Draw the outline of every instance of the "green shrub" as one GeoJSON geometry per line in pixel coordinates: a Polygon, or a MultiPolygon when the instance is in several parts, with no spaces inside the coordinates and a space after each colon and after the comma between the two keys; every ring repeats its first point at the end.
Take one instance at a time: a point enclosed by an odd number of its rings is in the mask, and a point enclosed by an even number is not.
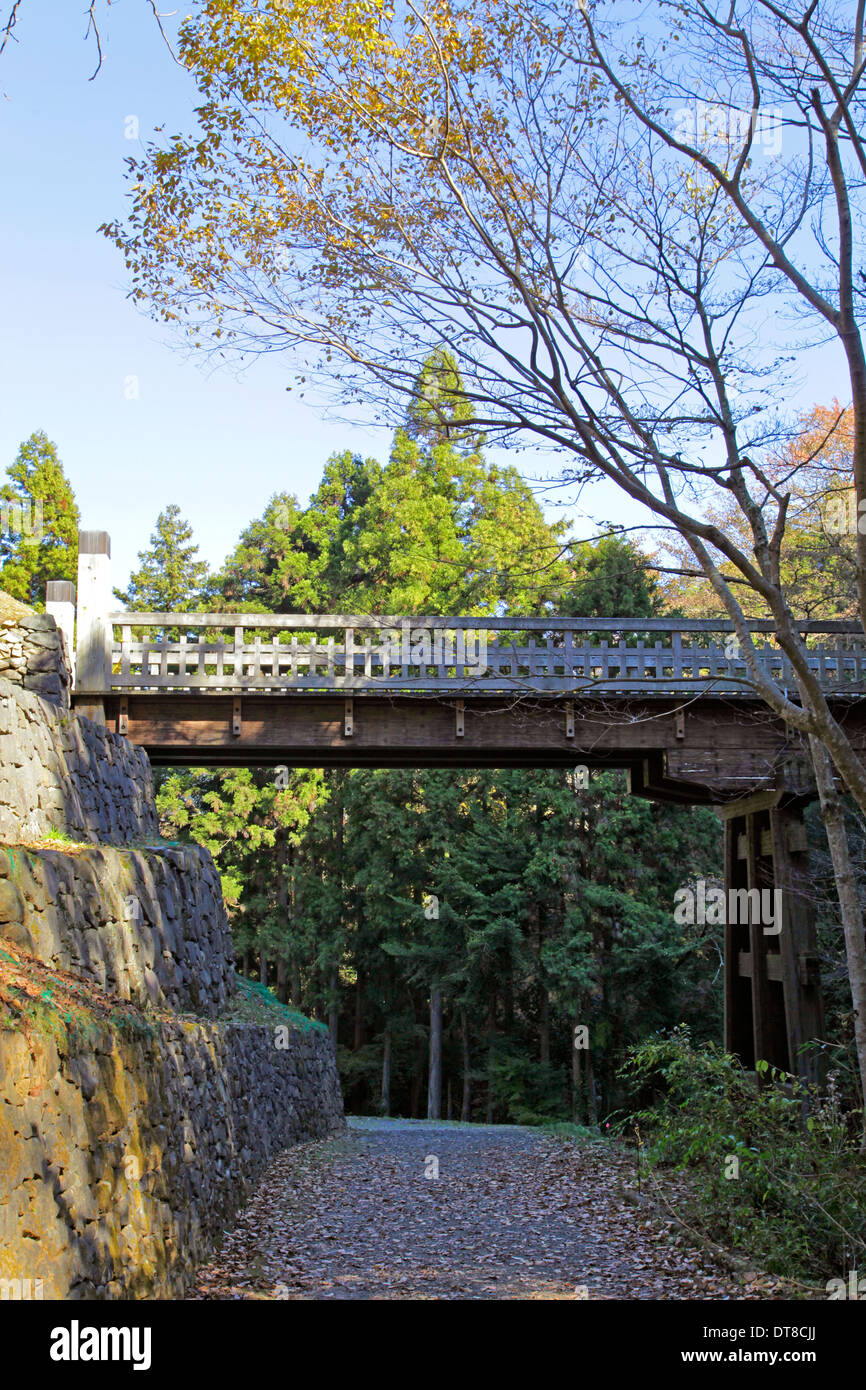
{"type": "Polygon", "coordinates": [[[833,1074],[822,1092],[759,1061],[758,1074],[747,1072],[737,1059],[711,1043],[696,1048],[684,1026],[667,1036],[655,1036],[631,1051],[620,1073],[642,1107],[622,1122],[622,1129],[639,1138],[641,1161],[649,1169],[666,1165],[690,1176],[683,1188],[684,1217],[721,1245],[741,1251],[770,1273],[824,1282],[857,1267],[866,1274],[866,1163],[859,1149],[859,1113],[843,1109],[833,1074]]]}

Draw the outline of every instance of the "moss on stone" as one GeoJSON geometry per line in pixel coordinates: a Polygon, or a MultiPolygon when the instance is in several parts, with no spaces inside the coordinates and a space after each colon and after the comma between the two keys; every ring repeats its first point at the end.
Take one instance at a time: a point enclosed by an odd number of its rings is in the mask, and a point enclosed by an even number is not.
{"type": "Polygon", "coordinates": [[[258,982],[235,975],[235,992],[217,1018],[223,1022],[243,1022],[258,1023],[273,1026],[284,1024],[303,1032],[314,1029],[327,1032],[325,1024],[310,1019],[298,1011],[280,1002],[270,989],[258,982]]]}

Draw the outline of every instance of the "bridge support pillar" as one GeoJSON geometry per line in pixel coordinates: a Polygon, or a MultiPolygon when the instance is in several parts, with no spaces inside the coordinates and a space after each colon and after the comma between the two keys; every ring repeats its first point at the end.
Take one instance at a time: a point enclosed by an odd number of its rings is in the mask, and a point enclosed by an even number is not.
{"type": "Polygon", "coordinates": [[[807,798],[787,796],[781,791],[760,794],[721,809],[725,822],[725,879],[727,910],[725,933],[725,1047],[751,1069],[759,1059],[816,1083],[820,1078],[820,1057],[813,1051],[801,1054],[803,1044],[823,1037],[823,1009],[803,807],[807,798]]]}

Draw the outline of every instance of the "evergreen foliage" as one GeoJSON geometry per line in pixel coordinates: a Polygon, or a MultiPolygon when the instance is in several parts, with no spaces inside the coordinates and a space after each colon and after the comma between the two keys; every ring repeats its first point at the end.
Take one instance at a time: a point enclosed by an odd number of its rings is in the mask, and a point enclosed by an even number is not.
{"type": "Polygon", "coordinates": [[[43,431],[35,431],[20,447],[17,457],[7,470],[8,481],[0,490],[2,521],[0,525],[0,588],[20,601],[40,610],[44,608],[46,583],[51,580],[77,581],[79,511],[56,447],[43,431]]]}

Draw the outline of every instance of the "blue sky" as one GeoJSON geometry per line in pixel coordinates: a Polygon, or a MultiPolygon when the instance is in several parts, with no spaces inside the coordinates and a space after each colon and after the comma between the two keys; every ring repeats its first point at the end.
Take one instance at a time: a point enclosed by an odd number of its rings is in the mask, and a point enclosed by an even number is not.
{"type": "Polygon", "coordinates": [[[171,344],[165,330],[126,301],[123,259],[96,228],[124,211],[123,160],[138,146],[124,137],[126,116],[137,115],[143,135],[164,120],[170,130],[188,126],[194,96],[188,75],[174,64],[141,0],[116,0],[103,31],[105,65],[92,83],[96,47],[85,39],[84,0],[25,0],[16,44],[0,58],[0,160],[3,194],[0,216],[0,299],[3,327],[0,343],[0,467],[4,473],[23,439],[40,427],[56,442],[80,504],[83,526],[111,532],[114,582],[121,583],[146,543],[159,509],[175,501],[191,522],[205,559],[219,565],[246,523],[259,514],[274,491],[289,489],[305,499],[316,485],[326,456],[347,447],[384,458],[391,434],[322,420],[317,413],[285,392],[291,374],[272,361],[257,363],[240,379],[229,369],[215,373],[171,344]],[[130,376],[138,379],[139,399],[127,399],[130,376]]]}
{"type": "MultiPolygon", "coordinates": [[[[190,357],[125,297],[125,269],[119,253],[96,229],[124,212],[124,158],[139,148],[125,136],[129,116],[137,117],[142,137],[163,122],[169,131],[190,128],[195,94],[190,78],[172,59],[143,0],[115,0],[103,23],[104,65],[94,81],[95,45],[85,41],[85,0],[25,0],[14,43],[0,59],[0,165],[3,193],[0,215],[0,307],[0,473],[13,461],[21,440],[40,427],[55,441],[78,498],[84,527],[111,532],[114,583],[123,584],[162,507],[175,501],[191,523],[205,559],[218,566],[247,522],[261,513],[274,491],[290,490],[306,501],[329,454],[347,448],[385,458],[391,432],[329,420],[285,390],[292,369],[272,358],[256,362],[241,376],[190,357]]],[[[584,491],[580,505],[566,508],[578,537],[592,532],[581,513],[631,523],[642,519],[621,494],[606,486],[584,491]]],[[[803,403],[832,396],[832,362],[826,356],[817,361],[803,403]]],[[[556,460],[528,451],[514,460],[530,478],[551,473],[556,460]]]]}

